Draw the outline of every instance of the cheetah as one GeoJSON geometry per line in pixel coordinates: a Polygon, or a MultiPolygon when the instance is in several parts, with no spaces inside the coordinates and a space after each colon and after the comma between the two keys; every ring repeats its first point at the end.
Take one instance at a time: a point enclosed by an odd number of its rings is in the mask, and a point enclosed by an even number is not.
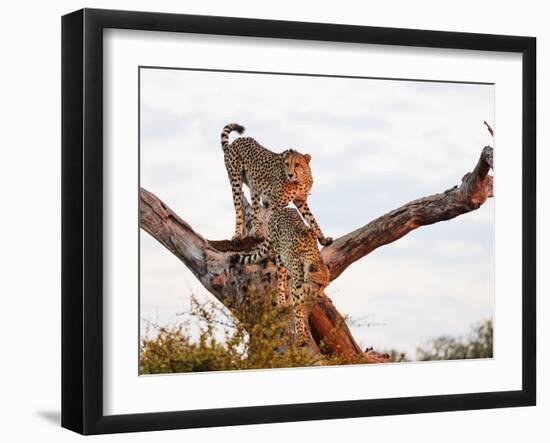
{"type": "Polygon", "coordinates": [[[231,261],[246,264],[256,263],[266,257],[270,252],[274,252],[277,269],[277,304],[284,307],[287,303],[286,295],[288,287],[288,280],[290,277],[290,296],[295,319],[295,332],[300,344],[312,343],[312,339],[308,323],[309,312],[311,304],[316,297],[322,297],[325,287],[329,284],[330,276],[329,270],[322,260],[317,244],[317,238],[313,229],[306,226],[296,209],[292,208],[282,208],[271,212],[268,224],[269,238],[265,240],[252,251],[245,255],[234,255],[231,261]]]}
{"type": "Polygon", "coordinates": [[[302,154],[292,149],[286,150],[280,153],[275,153],[260,145],[255,139],[248,137],[239,137],[229,144],[229,134],[234,131],[240,134],[244,133],[244,126],[234,123],[225,126],[221,134],[221,143],[224,154],[224,159],[231,187],[236,215],[236,225],[233,239],[242,239],[244,226],[243,195],[242,187],[243,183],[249,187],[251,196],[251,216],[253,229],[257,237],[260,230],[260,224],[258,216],[260,205],[260,199],[267,206],[275,210],[287,206],[289,202],[293,202],[301,214],[314,231],[321,244],[326,246],[332,243],[332,238],[324,236],[307,204],[307,197],[313,184],[313,180],[309,163],[312,157],[308,154],[302,154]]]}

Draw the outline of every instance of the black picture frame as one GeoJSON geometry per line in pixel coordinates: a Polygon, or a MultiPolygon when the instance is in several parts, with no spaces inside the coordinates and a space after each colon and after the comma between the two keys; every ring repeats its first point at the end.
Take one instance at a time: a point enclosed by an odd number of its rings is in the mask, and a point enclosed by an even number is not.
{"type": "Polygon", "coordinates": [[[536,38],[525,37],[402,29],[157,13],[83,9],[64,16],[62,20],[62,426],[83,434],[92,434],[295,421],[523,406],[536,404],[536,38]],[[522,181],[523,185],[522,230],[522,390],[512,391],[297,404],[289,404],[123,415],[103,415],[103,270],[103,87],[103,30],[108,28],[324,41],[507,52],[522,54],[523,79],[522,116],[522,181]]]}

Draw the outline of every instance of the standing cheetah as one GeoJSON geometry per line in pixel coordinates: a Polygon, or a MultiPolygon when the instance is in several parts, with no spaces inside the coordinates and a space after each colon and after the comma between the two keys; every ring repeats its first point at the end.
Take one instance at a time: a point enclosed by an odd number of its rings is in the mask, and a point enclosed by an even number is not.
{"type": "Polygon", "coordinates": [[[224,160],[231,185],[234,205],[236,213],[236,225],[234,239],[241,239],[243,235],[244,221],[242,184],[246,184],[250,189],[251,197],[251,218],[255,234],[260,232],[258,214],[261,200],[273,210],[287,206],[289,202],[293,202],[309,225],[313,228],[320,243],[325,246],[332,243],[332,238],[324,236],[307,204],[307,197],[313,184],[313,180],[309,164],[312,157],[308,154],[302,154],[290,149],[280,153],[275,153],[265,148],[252,138],[248,137],[239,137],[229,145],[229,134],[233,131],[243,134],[244,126],[234,123],[225,126],[221,134],[221,143],[224,154],[224,160]]]}
{"type": "Polygon", "coordinates": [[[295,208],[283,208],[271,212],[268,224],[269,238],[265,240],[252,251],[245,255],[237,255],[232,258],[233,263],[237,261],[243,264],[255,263],[268,255],[271,250],[276,256],[278,286],[277,303],[281,306],[286,305],[286,296],[288,285],[288,279],[290,276],[290,293],[295,319],[295,331],[300,343],[304,344],[312,341],[308,320],[311,303],[315,297],[322,296],[324,288],[328,285],[330,278],[329,270],[322,260],[317,244],[317,237],[313,230],[305,225],[295,208]]]}

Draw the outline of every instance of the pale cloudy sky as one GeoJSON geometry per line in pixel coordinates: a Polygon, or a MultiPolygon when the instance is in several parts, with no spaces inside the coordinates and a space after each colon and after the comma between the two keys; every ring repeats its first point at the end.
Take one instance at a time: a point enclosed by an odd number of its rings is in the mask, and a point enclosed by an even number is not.
{"type": "MultiPolygon", "coordinates": [[[[230,239],[234,229],[234,209],[219,140],[222,127],[231,121],[246,126],[246,134],[277,153],[291,147],[313,156],[311,164],[315,182],[308,202],[326,235],[336,238],[413,199],[443,191],[459,183],[463,175],[474,167],[483,146],[493,143],[482,121],[494,122],[494,86],[371,79],[353,79],[155,69],[141,69],[141,185],[157,195],[206,239],[230,239]]],[[[356,262],[326,289],[339,311],[372,324],[351,328],[359,344],[377,349],[398,348],[414,358],[415,347],[443,334],[460,335],[467,333],[471,324],[494,316],[493,262],[494,208],[492,199],[480,209],[450,221],[424,227],[356,262]]],[[[164,325],[177,322],[176,314],[189,308],[189,293],[209,299],[213,299],[178,259],[142,230],[141,237],[141,317],[164,325]]]]}

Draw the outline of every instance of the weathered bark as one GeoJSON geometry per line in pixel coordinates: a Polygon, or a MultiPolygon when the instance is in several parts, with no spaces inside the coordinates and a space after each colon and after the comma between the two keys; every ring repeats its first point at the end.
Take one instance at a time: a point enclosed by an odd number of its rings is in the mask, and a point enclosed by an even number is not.
{"type": "Polygon", "coordinates": [[[465,175],[460,186],[456,186],[443,192],[412,201],[376,219],[364,226],[337,239],[328,247],[322,249],[322,258],[331,270],[331,280],[336,279],[348,266],[381,246],[388,244],[402,237],[411,231],[419,227],[450,219],[477,209],[489,198],[493,196],[493,177],[487,174],[493,166],[493,149],[487,145],[483,150],[476,166],[472,172],[465,175]]]}
{"type": "MultiPolygon", "coordinates": [[[[261,292],[276,291],[276,268],[271,259],[255,265],[230,264],[230,258],[237,251],[249,251],[256,243],[250,236],[239,242],[226,240],[218,241],[205,239],[154,195],[145,189],[140,189],[140,226],[181,260],[193,273],[206,289],[228,308],[238,318],[255,319],[257,306],[247,300],[251,291],[261,292]]],[[[335,279],[351,264],[379,247],[395,241],[418,227],[453,218],[479,208],[488,198],[493,196],[493,179],[488,173],[493,165],[493,149],[488,146],[483,149],[479,160],[473,171],[465,175],[460,186],[456,186],[444,192],[415,200],[374,220],[367,225],[337,239],[329,246],[322,249],[322,255],[331,272],[331,280],[335,279]]],[[[364,355],[372,362],[388,361],[384,356],[371,352],[364,354],[355,341],[342,316],[336,309],[329,298],[324,294],[312,308],[309,320],[313,337],[318,341],[323,340],[329,352],[353,356],[364,355]]],[[[245,235],[250,234],[249,207],[245,199],[245,235]]],[[[265,221],[266,214],[262,208],[260,216],[265,221]]]]}

